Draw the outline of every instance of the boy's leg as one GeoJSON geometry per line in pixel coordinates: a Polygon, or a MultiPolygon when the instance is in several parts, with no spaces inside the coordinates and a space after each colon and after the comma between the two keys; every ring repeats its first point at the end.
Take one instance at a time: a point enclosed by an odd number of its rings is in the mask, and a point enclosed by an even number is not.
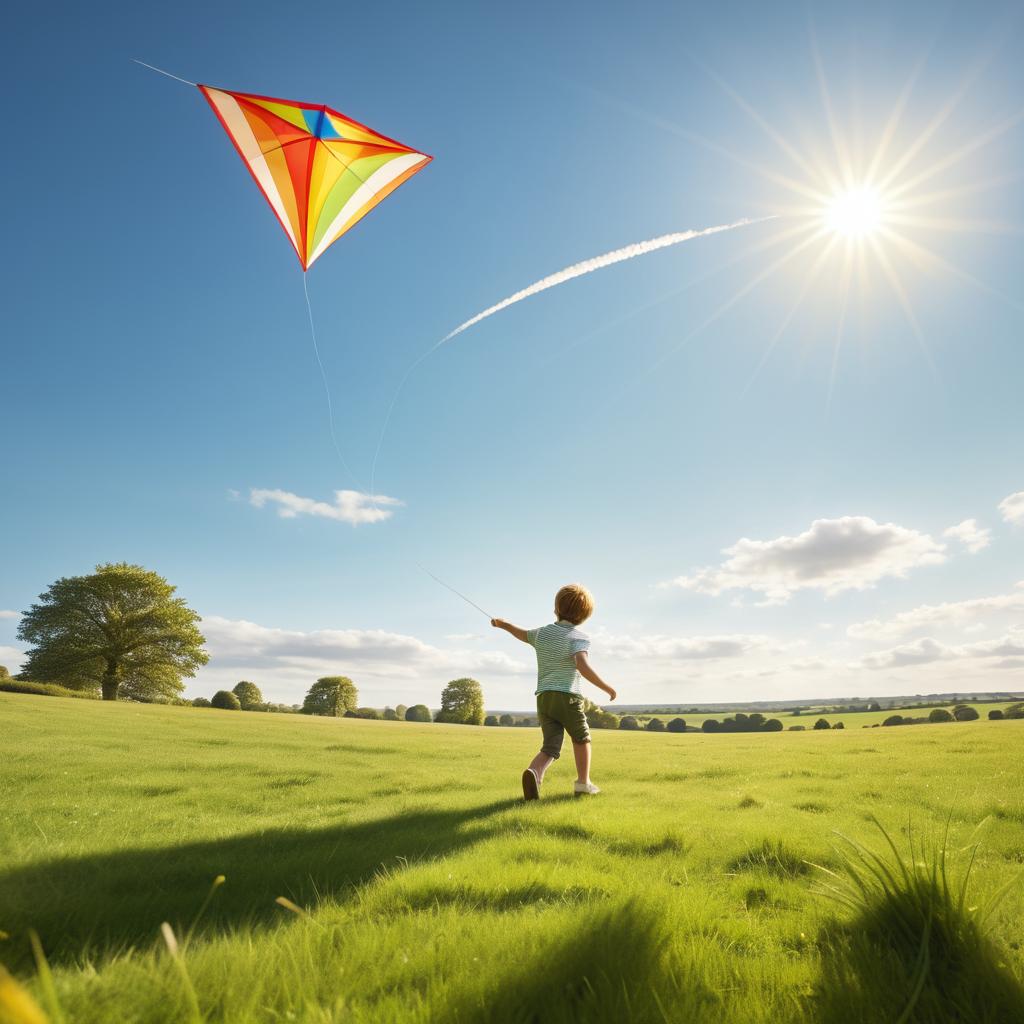
{"type": "Polygon", "coordinates": [[[577,772],[577,781],[581,783],[586,784],[590,782],[591,744],[589,741],[580,743],[573,740],[573,749],[577,772]]]}
{"type": "Polygon", "coordinates": [[[553,763],[555,759],[541,750],[530,763],[529,768],[533,770],[539,782],[543,781],[544,774],[549,766],[553,763]]]}

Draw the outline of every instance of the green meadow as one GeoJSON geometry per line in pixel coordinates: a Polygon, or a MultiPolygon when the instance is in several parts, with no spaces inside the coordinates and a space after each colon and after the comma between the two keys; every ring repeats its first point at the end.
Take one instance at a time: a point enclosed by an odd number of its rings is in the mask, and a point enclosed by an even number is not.
{"type": "Polygon", "coordinates": [[[522,803],[518,776],[538,744],[533,731],[227,712],[0,694],[0,959],[54,1021],[545,1022],[592,1021],[739,1022],[1024,1021],[1024,721],[979,721],[919,727],[767,734],[595,733],[594,778],[605,790],[599,798],[571,798],[572,769],[565,758],[549,772],[541,802],[522,803]],[[37,933],[45,961],[33,956],[28,931],[37,933]]]}

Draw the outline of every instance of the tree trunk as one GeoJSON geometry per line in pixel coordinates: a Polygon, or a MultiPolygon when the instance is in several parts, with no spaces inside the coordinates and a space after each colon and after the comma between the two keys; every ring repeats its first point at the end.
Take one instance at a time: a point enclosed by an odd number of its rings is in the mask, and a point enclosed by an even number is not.
{"type": "Polygon", "coordinates": [[[119,687],[119,679],[117,678],[118,666],[116,662],[108,661],[107,670],[101,681],[102,697],[103,701],[116,701],[119,687]]]}

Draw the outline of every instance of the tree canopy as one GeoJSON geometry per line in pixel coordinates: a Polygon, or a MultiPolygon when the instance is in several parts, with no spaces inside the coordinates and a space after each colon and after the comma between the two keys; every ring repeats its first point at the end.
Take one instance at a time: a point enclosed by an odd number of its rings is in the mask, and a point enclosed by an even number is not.
{"type": "Polygon", "coordinates": [[[348,712],[355,712],[358,702],[358,691],[350,678],[343,676],[320,677],[311,687],[305,697],[302,709],[303,713],[331,717],[342,717],[348,712]]]}
{"type": "Polygon", "coordinates": [[[470,678],[461,678],[449,682],[442,692],[441,709],[436,717],[438,723],[482,725],[484,721],[484,704],[482,691],[479,682],[470,678]]]}
{"type": "Polygon", "coordinates": [[[190,677],[209,660],[203,648],[205,641],[197,626],[201,618],[179,597],[173,597],[176,588],[155,572],[125,562],[98,565],[92,575],[59,578],[22,617],[18,631],[19,639],[31,645],[23,671],[25,677],[78,690],[100,690],[105,701],[121,698],[144,701],[173,698],[182,692],[182,677],[190,677]]]}
{"type": "Polygon", "coordinates": [[[211,701],[211,707],[226,710],[241,710],[241,702],[234,692],[230,691],[222,690],[215,693],[211,701]]]}
{"type": "Polygon", "coordinates": [[[237,697],[243,710],[257,710],[263,706],[264,702],[260,688],[254,682],[242,680],[233,687],[232,691],[237,697]]]}
{"type": "Polygon", "coordinates": [[[432,720],[430,710],[426,705],[421,704],[417,704],[408,708],[405,717],[407,721],[416,722],[429,722],[432,720]]]}

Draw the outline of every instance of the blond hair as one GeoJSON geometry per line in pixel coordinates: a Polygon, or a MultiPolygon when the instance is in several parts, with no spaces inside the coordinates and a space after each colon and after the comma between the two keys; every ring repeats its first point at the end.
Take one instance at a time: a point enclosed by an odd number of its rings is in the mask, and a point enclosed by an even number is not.
{"type": "Polygon", "coordinates": [[[594,608],[594,600],[590,592],[581,584],[573,583],[562,587],[555,596],[555,611],[558,618],[570,622],[575,625],[579,625],[592,615],[594,608]]]}

